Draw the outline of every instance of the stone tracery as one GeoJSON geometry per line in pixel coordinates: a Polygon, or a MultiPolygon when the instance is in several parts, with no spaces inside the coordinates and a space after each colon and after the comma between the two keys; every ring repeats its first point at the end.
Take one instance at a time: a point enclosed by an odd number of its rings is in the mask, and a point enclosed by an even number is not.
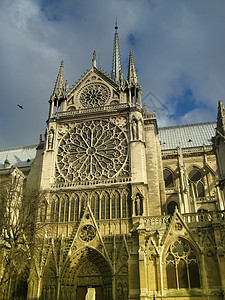
{"type": "Polygon", "coordinates": [[[80,96],[80,100],[81,104],[85,107],[94,107],[104,105],[108,100],[110,96],[110,92],[109,88],[105,85],[100,83],[92,83],[94,84],[89,84],[82,89],[80,96]]]}
{"type": "Polygon", "coordinates": [[[128,158],[128,144],[126,135],[123,130],[113,123],[105,120],[93,120],[91,121],[79,123],[67,132],[62,138],[58,147],[57,162],[57,170],[56,175],[58,175],[57,181],[61,181],[72,182],[89,180],[107,179],[117,177],[123,177],[129,175],[127,166],[128,158]]]}

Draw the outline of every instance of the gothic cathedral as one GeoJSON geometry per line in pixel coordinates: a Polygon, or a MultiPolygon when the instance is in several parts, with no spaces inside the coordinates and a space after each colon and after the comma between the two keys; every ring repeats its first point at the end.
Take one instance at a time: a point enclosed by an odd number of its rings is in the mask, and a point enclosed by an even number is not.
{"type": "MultiPolygon", "coordinates": [[[[37,222],[43,225],[43,229],[36,239],[37,247],[33,254],[32,261],[27,280],[26,297],[18,296],[14,299],[71,300],[93,299],[91,300],[164,299],[171,300],[204,299],[215,300],[224,299],[225,283],[225,226],[224,195],[220,183],[224,181],[225,168],[218,174],[215,154],[221,144],[225,150],[224,131],[214,137],[214,148],[211,141],[217,123],[206,123],[163,128],[158,128],[155,113],[150,113],[142,103],[142,88],[139,84],[132,51],[130,51],[127,80],[123,78],[120,59],[117,25],[115,29],[112,73],[110,77],[97,67],[96,56],[94,51],[91,67],[79,81],[70,89],[67,80],[64,84],[63,63],[62,61],[54,89],[49,101],[49,113],[45,138],[35,149],[35,157],[26,174],[26,184],[38,188],[43,194],[43,205],[38,213],[37,222]]],[[[220,122],[225,130],[224,106],[220,102],[220,122]]],[[[17,173],[22,177],[23,168],[17,167],[17,173]]],[[[224,151],[219,160],[224,165],[224,151]]]]}

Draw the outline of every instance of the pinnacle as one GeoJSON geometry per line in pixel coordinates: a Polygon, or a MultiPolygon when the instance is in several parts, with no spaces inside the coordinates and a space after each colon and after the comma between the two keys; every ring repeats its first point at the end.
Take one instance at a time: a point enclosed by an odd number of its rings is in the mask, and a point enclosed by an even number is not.
{"type": "Polygon", "coordinates": [[[127,79],[129,83],[138,84],[138,80],[136,70],[134,61],[133,57],[132,50],[130,50],[129,59],[128,75],[127,79]]]}
{"type": "Polygon", "coordinates": [[[117,21],[116,19],[115,27],[114,42],[113,57],[112,70],[111,77],[118,85],[120,82],[121,65],[120,58],[119,41],[118,33],[117,31],[118,27],[117,25],[117,21]]]}
{"type": "Polygon", "coordinates": [[[52,96],[57,98],[58,99],[63,98],[64,94],[64,82],[63,65],[63,61],[62,59],[59,71],[55,85],[54,90],[52,96]]]}

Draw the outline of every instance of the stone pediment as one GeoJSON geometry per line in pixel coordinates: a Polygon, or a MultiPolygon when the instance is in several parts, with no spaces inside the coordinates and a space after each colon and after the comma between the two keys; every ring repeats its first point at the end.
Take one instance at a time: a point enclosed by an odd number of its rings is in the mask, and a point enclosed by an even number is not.
{"type": "Polygon", "coordinates": [[[75,85],[67,94],[67,110],[74,110],[92,108],[106,105],[110,105],[120,103],[119,91],[119,87],[113,80],[100,70],[94,67],[92,67],[75,85]]]}
{"type": "Polygon", "coordinates": [[[68,250],[67,256],[68,260],[78,249],[78,252],[86,247],[89,247],[93,249],[97,249],[104,257],[106,257],[108,262],[110,263],[110,259],[108,253],[106,249],[100,233],[94,216],[89,205],[90,204],[87,204],[82,217],[72,239],[72,242],[70,247],[68,250]]]}
{"type": "Polygon", "coordinates": [[[168,247],[172,242],[173,241],[179,238],[182,238],[188,240],[194,247],[198,249],[199,252],[201,252],[200,246],[198,244],[195,240],[193,235],[187,224],[183,221],[181,214],[176,210],[175,211],[173,217],[172,217],[170,225],[162,238],[160,242],[160,246],[161,250],[162,250],[168,247]]]}

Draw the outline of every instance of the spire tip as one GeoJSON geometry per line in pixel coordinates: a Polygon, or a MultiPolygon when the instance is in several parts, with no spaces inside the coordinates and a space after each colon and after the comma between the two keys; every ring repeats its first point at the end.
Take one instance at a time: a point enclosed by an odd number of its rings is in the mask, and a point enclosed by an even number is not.
{"type": "Polygon", "coordinates": [[[115,27],[114,27],[116,31],[118,28],[117,22],[117,18],[116,16],[115,23],[115,27]]]}

